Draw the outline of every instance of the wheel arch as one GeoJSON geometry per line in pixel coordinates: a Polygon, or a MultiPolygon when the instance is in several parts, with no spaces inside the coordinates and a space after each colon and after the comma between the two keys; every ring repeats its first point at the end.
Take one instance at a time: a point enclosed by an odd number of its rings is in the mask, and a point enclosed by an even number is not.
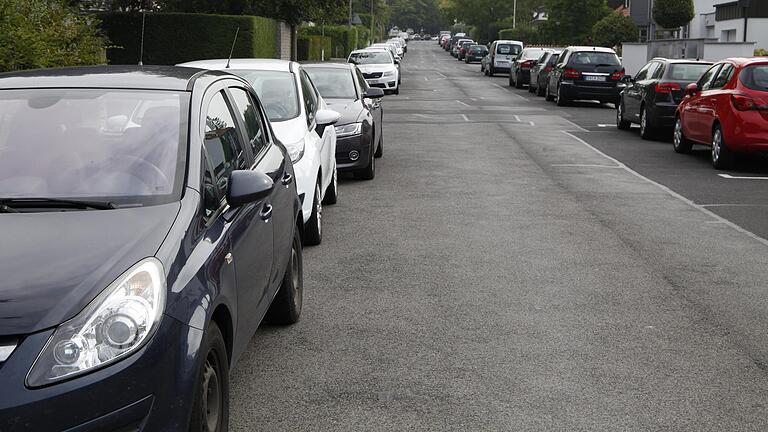
{"type": "Polygon", "coordinates": [[[227,352],[228,360],[231,366],[233,359],[234,328],[232,316],[227,306],[223,304],[219,304],[216,308],[211,316],[211,322],[215,322],[223,334],[227,352]]]}

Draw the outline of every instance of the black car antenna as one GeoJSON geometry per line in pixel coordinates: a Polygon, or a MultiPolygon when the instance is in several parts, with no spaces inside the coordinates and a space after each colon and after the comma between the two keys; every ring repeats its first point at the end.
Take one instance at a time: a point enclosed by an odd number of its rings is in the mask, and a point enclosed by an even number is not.
{"type": "Polygon", "coordinates": [[[146,10],[142,10],[142,26],[141,30],[140,47],[140,55],[138,64],[139,66],[143,66],[143,56],[144,44],[145,24],[146,10]]]}
{"type": "Polygon", "coordinates": [[[239,32],[239,25],[236,30],[236,32],[232,45],[227,62],[227,63],[225,67],[226,69],[230,68],[230,64],[234,49],[237,39],[239,32]]]}

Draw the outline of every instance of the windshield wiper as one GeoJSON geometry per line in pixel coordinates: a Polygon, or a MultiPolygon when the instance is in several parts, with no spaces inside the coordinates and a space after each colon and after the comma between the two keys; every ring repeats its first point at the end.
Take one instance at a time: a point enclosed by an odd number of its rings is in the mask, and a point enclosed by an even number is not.
{"type": "Polygon", "coordinates": [[[22,207],[64,207],[87,208],[99,210],[110,210],[120,208],[116,203],[108,201],[96,201],[78,200],[51,198],[0,198],[0,211],[13,212],[15,208],[22,207]]]}

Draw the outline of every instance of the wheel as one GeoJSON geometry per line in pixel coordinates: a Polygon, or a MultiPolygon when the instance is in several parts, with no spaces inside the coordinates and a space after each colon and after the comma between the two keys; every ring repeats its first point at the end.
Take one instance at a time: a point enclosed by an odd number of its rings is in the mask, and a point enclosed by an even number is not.
{"type": "Polygon", "coordinates": [[[271,323],[284,325],[293,324],[299,321],[303,300],[303,263],[301,239],[297,228],[295,229],[293,241],[289,260],[280,287],[267,312],[266,320],[271,323]]]}
{"type": "Polygon", "coordinates": [[[310,218],[306,222],[304,231],[305,235],[305,243],[308,245],[319,245],[322,240],[322,213],[323,209],[321,199],[320,184],[319,179],[315,187],[313,202],[314,204],[310,218]]]}
{"type": "Polygon", "coordinates": [[[514,87],[516,86],[514,82],[513,81],[513,75],[511,72],[508,79],[508,84],[510,87],[514,87]]]}
{"type": "Polygon", "coordinates": [[[558,86],[557,91],[556,98],[556,102],[558,106],[567,106],[569,101],[564,98],[562,94],[562,91],[561,86],[558,86]]]}
{"type": "Polygon", "coordinates": [[[524,87],[521,74],[517,73],[519,74],[516,74],[515,83],[515,88],[520,89],[521,89],[524,87]]]}
{"type": "Polygon", "coordinates": [[[555,99],[554,96],[551,95],[549,87],[549,83],[547,83],[547,85],[545,89],[545,100],[548,101],[552,101],[555,99]]]}
{"type": "MultiPolygon", "coordinates": [[[[484,73],[486,72],[485,69],[484,65],[481,62],[481,66],[480,71],[484,73]]],[[[486,74],[487,76],[487,73],[486,74]]]]}
{"type": "Polygon", "coordinates": [[[624,120],[624,108],[622,103],[618,103],[616,110],[616,124],[618,129],[623,130],[627,130],[631,129],[631,122],[624,120]]]}
{"type": "Polygon", "coordinates": [[[323,204],[329,205],[333,205],[337,203],[338,197],[338,173],[335,169],[332,177],[332,181],[326,190],[325,195],[323,200],[323,204]]]}
{"type": "Polygon", "coordinates": [[[714,168],[719,169],[728,169],[732,164],[732,160],[733,156],[731,151],[728,148],[724,140],[722,130],[720,125],[715,125],[712,135],[712,145],[711,158],[714,168]]]}
{"type": "Polygon", "coordinates": [[[400,91],[399,93],[399,85],[392,93],[396,95],[399,95],[400,91]]]}
{"type": "Polygon", "coordinates": [[[682,121],[680,117],[677,117],[675,121],[673,136],[673,148],[676,153],[681,153],[686,154],[691,152],[692,148],[692,144],[684,135],[682,127],[682,121]]]}
{"type": "Polygon", "coordinates": [[[381,158],[383,155],[383,130],[380,134],[379,141],[377,148],[374,154],[375,159],[376,158],[381,158]]]}
{"type": "Polygon", "coordinates": [[[215,322],[211,322],[204,336],[200,349],[202,363],[199,373],[195,392],[189,429],[190,432],[224,432],[228,431],[229,407],[229,363],[227,350],[222,333],[215,322]]]}
{"type": "Polygon", "coordinates": [[[488,75],[489,77],[493,77],[495,72],[493,66],[494,65],[489,65],[488,71],[488,75]]]}
{"type": "Polygon", "coordinates": [[[536,96],[543,97],[545,94],[544,90],[540,84],[538,84],[536,88],[536,96]]]}
{"type": "Polygon", "coordinates": [[[370,180],[374,179],[375,175],[375,157],[374,146],[372,143],[369,152],[369,162],[367,166],[363,168],[354,171],[353,173],[355,178],[363,180],[370,180]]]}
{"type": "Polygon", "coordinates": [[[646,140],[650,140],[654,138],[655,133],[655,129],[652,125],[647,113],[645,106],[641,106],[640,119],[640,135],[642,139],[646,140]]]}

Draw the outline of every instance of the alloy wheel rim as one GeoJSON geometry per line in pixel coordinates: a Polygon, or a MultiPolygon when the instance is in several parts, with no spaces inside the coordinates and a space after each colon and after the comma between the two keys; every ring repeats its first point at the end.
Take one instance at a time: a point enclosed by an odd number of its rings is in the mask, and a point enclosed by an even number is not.
{"type": "Polygon", "coordinates": [[[317,231],[320,235],[322,232],[322,203],[320,197],[320,188],[319,183],[316,187],[316,196],[315,200],[316,204],[316,208],[317,218],[316,216],[317,224],[317,231]]]}
{"type": "Polygon", "coordinates": [[[716,130],[713,136],[712,151],[712,159],[714,162],[718,162],[721,155],[721,151],[722,139],[720,130],[716,130]]]}
{"type": "Polygon", "coordinates": [[[675,123],[673,138],[673,141],[675,148],[679,148],[682,141],[682,136],[680,120],[678,119],[675,123]]]}
{"type": "Polygon", "coordinates": [[[645,136],[647,125],[647,117],[645,109],[644,108],[641,112],[641,125],[640,123],[641,129],[641,134],[645,136]]]}
{"type": "Polygon", "coordinates": [[[623,111],[622,104],[619,104],[617,110],[617,124],[621,124],[623,120],[623,111]]]}
{"type": "Polygon", "coordinates": [[[291,253],[291,279],[293,287],[293,291],[294,303],[297,307],[300,307],[302,302],[302,296],[300,278],[300,273],[298,253],[295,245],[291,253]]]}
{"type": "Polygon", "coordinates": [[[202,401],[202,406],[204,417],[206,430],[209,432],[214,432],[218,430],[222,410],[221,403],[222,405],[221,388],[217,371],[218,363],[214,351],[208,353],[204,367],[203,378],[203,387],[204,391],[202,401]]]}

